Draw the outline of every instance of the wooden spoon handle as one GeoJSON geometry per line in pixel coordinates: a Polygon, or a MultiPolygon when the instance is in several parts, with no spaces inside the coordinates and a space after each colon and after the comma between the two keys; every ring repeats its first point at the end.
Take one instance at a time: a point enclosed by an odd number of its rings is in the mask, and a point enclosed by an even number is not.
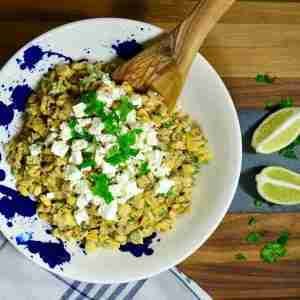
{"type": "Polygon", "coordinates": [[[235,0],[202,0],[195,8],[190,16],[170,33],[173,37],[174,55],[173,57],[178,67],[178,69],[185,79],[191,64],[195,56],[210,30],[212,29],[224,13],[228,10],[235,0]]]}

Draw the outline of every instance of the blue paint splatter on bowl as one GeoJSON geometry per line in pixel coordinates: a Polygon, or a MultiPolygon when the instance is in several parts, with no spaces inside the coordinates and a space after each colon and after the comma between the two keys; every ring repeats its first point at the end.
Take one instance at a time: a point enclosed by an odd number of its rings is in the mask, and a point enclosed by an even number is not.
{"type": "Polygon", "coordinates": [[[17,85],[12,91],[11,98],[13,106],[13,108],[21,112],[25,110],[25,106],[29,97],[33,91],[27,84],[22,84],[24,85],[17,85]]]}
{"type": "Polygon", "coordinates": [[[10,87],[12,92],[10,98],[12,102],[13,103],[11,103],[7,105],[1,101],[0,102],[0,126],[5,126],[7,127],[12,121],[14,117],[14,110],[21,112],[25,110],[25,107],[28,99],[32,92],[33,91],[29,85],[25,84],[21,84],[14,87],[14,88],[10,87]]]}
{"type": "Polygon", "coordinates": [[[7,105],[1,101],[0,102],[0,126],[5,126],[7,127],[12,121],[14,117],[14,111],[13,106],[12,104],[8,105],[7,105]]]}
{"type": "Polygon", "coordinates": [[[8,221],[6,225],[8,225],[6,226],[11,228],[13,225],[13,223],[9,221],[8,221]]]}
{"type": "Polygon", "coordinates": [[[130,242],[126,243],[125,245],[121,245],[119,249],[123,252],[128,252],[132,254],[133,256],[137,257],[141,257],[143,254],[148,256],[153,254],[154,252],[154,250],[149,246],[151,245],[153,240],[156,236],[158,234],[154,233],[150,236],[145,238],[144,237],[143,244],[134,244],[130,242]]]}
{"type": "Polygon", "coordinates": [[[8,220],[12,219],[16,214],[20,216],[27,217],[31,217],[35,215],[36,213],[36,202],[27,197],[22,196],[20,193],[8,187],[1,185],[0,186],[0,193],[5,196],[0,197],[0,213],[8,220]]]}
{"type": "Polygon", "coordinates": [[[54,268],[67,262],[71,261],[71,255],[66,250],[62,241],[59,241],[59,243],[49,242],[44,242],[32,240],[32,233],[25,233],[27,232],[21,234],[16,237],[16,241],[18,245],[23,245],[33,254],[38,254],[44,262],[48,264],[50,268],[54,268]]]}
{"type": "Polygon", "coordinates": [[[48,50],[47,51],[43,50],[42,49],[41,47],[37,45],[33,45],[24,51],[23,58],[23,60],[17,58],[17,62],[22,70],[28,69],[28,70],[32,71],[41,60],[43,60],[44,56],[51,57],[51,56],[55,56],[59,58],[62,58],[68,62],[73,62],[72,58],[71,58],[60,53],[48,50]]]}
{"type": "Polygon", "coordinates": [[[4,170],[0,169],[0,181],[4,181],[6,177],[6,174],[4,170]]]}
{"type": "Polygon", "coordinates": [[[118,40],[115,45],[114,43],[112,46],[113,50],[114,49],[118,56],[126,60],[127,60],[133,57],[143,50],[143,48],[141,44],[140,44],[134,39],[130,40],[129,40],[121,42],[118,40]]]}

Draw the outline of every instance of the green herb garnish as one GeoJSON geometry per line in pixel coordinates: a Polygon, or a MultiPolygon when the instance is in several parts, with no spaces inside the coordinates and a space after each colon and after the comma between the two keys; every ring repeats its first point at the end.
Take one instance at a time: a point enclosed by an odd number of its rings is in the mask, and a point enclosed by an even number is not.
{"type": "Polygon", "coordinates": [[[275,111],[279,109],[292,107],[294,106],[294,102],[292,98],[291,97],[287,97],[282,99],[281,100],[274,103],[272,100],[267,100],[265,103],[265,109],[275,111]]]}
{"type": "Polygon", "coordinates": [[[252,218],[251,216],[248,222],[248,226],[249,224],[250,226],[256,224],[257,221],[255,217],[252,216],[252,218]]]}
{"type": "Polygon", "coordinates": [[[282,149],[278,152],[280,155],[285,157],[286,158],[292,159],[296,159],[298,158],[296,152],[296,147],[300,145],[300,136],[298,137],[297,137],[295,141],[294,141],[289,145],[286,147],[282,149]]]}
{"type": "Polygon", "coordinates": [[[247,259],[247,257],[242,253],[238,253],[235,255],[235,259],[241,261],[246,261],[247,259]]]}
{"type": "Polygon", "coordinates": [[[92,158],[93,154],[90,152],[83,152],[83,159],[84,159],[82,163],[79,165],[79,169],[82,169],[90,167],[94,168],[96,167],[96,163],[94,159],[92,158]]]}
{"type": "Polygon", "coordinates": [[[113,200],[113,198],[111,193],[109,190],[109,181],[108,177],[104,174],[102,173],[98,173],[100,174],[94,174],[90,177],[93,183],[92,190],[93,194],[100,197],[104,199],[105,203],[108,204],[112,202],[113,200]]]}
{"type": "Polygon", "coordinates": [[[263,201],[260,199],[255,199],[254,202],[254,206],[257,208],[261,208],[263,204],[263,201]]]}
{"type": "Polygon", "coordinates": [[[256,244],[260,242],[262,240],[263,234],[258,232],[252,232],[248,234],[246,238],[246,241],[251,244],[256,244]]]}
{"type": "Polygon", "coordinates": [[[263,247],[260,253],[260,255],[261,259],[265,262],[270,263],[276,262],[279,258],[284,256],[286,253],[286,249],[282,246],[279,244],[275,242],[269,242],[263,247]]]}
{"type": "Polygon", "coordinates": [[[86,109],[85,108],[85,113],[90,116],[92,116],[94,115],[102,119],[102,120],[105,119],[106,115],[104,111],[105,104],[102,102],[96,99],[88,103],[86,109]]]}
{"type": "Polygon", "coordinates": [[[144,161],[144,163],[143,161],[139,168],[138,176],[142,176],[148,174],[150,171],[148,162],[144,161]]]}
{"type": "Polygon", "coordinates": [[[125,96],[122,96],[120,99],[120,103],[116,109],[116,113],[117,112],[119,116],[121,121],[126,121],[128,115],[130,111],[132,111],[134,108],[133,104],[130,101],[129,103],[129,98],[125,96]]]}
{"type": "Polygon", "coordinates": [[[84,127],[81,132],[79,132],[76,130],[76,126],[78,123],[75,117],[71,117],[69,121],[68,120],[68,125],[71,130],[71,140],[78,139],[83,139],[89,142],[92,142],[94,138],[84,127]]]}
{"type": "Polygon", "coordinates": [[[120,133],[119,118],[115,111],[113,111],[107,115],[104,120],[104,131],[109,134],[116,135],[117,135],[120,133]]]}
{"type": "Polygon", "coordinates": [[[274,79],[269,76],[270,75],[264,74],[257,74],[255,79],[257,83],[264,84],[269,84],[273,83],[274,79]]]}
{"type": "Polygon", "coordinates": [[[260,256],[263,261],[268,263],[272,263],[277,262],[279,258],[285,256],[287,252],[286,246],[289,236],[289,232],[285,231],[280,234],[279,238],[275,241],[268,242],[261,250],[260,252],[260,256]]]}

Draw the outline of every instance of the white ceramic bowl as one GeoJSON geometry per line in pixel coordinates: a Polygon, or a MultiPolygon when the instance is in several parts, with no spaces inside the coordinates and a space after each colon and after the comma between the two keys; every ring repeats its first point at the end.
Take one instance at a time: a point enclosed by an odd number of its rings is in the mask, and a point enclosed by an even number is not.
{"type": "MultiPolygon", "coordinates": [[[[237,114],[230,96],[220,77],[210,65],[201,55],[197,55],[190,72],[180,100],[184,109],[196,120],[200,122],[208,139],[215,158],[208,166],[204,167],[198,183],[194,188],[192,212],[178,219],[176,229],[160,236],[159,243],[156,238],[150,247],[155,251],[152,255],[137,257],[125,252],[101,250],[86,257],[78,248],[66,245],[64,249],[70,254],[70,261],[61,264],[51,263],[46,247],[59,242],[46,232],[47,225],[36,218],[36,215],[24,217],[19,208],[13,207],[14,217],[10,218],[5,205],[13,206],[20,201],[13,191],[4,187],[14,188],[14,180],[5,161],[5,155],[1,147],[0,177],[0,228],[7,238],[26,256],[43,267],[58,274],[79,280],[97,283],[110,283],[125,282],[145,278],[166,270],[182,261],[202,245],[214,231],[223,218],[229,207],[237,186],[241,167],[241,134],[237,114]],[[38,252],[34,254],[33,245],[43,245],[44,249],[39,248],[38,252]],[[28,244],[29,238],[39,244],[28,244]],[[26,241],[20,242],[20,238],[26,241]]],[[[29,91],[28,86],[34,88],[40,77],[51,65],[68,60],[64,56],[77,60],[83,58],[108,61],[117,54],[115,50],[133,44],[132,38],[141,43],[161,33],[161,29],[145,23],[123,19],[90,19],[61,26],[44,34],[27,44],[12,57],[3,68],[0,74],[0,141],[5,142],[20,126],[24,99],[29,91]]],[[[50,252],[55,256],[54,252],[49,248],[50,252]]],[[[68,256],[64,260],[68,260],[68,256]]]]}

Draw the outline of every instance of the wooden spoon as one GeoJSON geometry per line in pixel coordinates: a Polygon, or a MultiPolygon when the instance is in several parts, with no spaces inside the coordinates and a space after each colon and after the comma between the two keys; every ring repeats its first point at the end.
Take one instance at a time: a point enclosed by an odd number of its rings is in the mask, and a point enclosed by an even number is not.
{"type": "Polygon", "coordinates": [[[136,90],[140,92],[145,92],[150,88],[163,95],[167,104],[171,109],[175,105],[176,101],[180,94],[190,67],[195,56],[207,35],[221,17],[229,8],[233,4],[234,0],[202,0],[197,5],[189,17],[171,31],[163,34],[153,41],[151,45],[139,54],[130,60],[126,62],[114,71],[112,77],[116,82],[126,81],[136,90]]]}

